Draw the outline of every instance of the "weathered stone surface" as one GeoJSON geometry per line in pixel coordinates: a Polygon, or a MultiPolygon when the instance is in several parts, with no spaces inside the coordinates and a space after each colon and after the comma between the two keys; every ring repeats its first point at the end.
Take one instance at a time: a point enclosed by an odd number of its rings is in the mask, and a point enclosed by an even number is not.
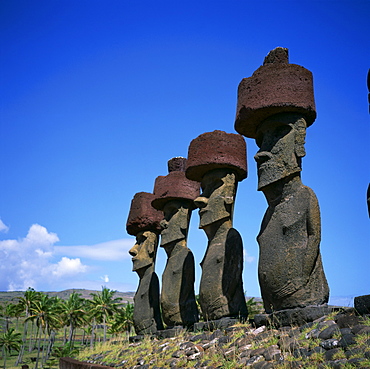
{"type": "Polygon", "coordinates": [[[358,332],[360,332],[367,327],[366,325],[362,324],[358,324],[352,327],[352,333],[356,335],[360,333],[358,332]]]}
{"type": "Polygon", "coordinates": [[[184,332],[184,328],[179,326],[180,327],[176,327],[168,329],[164,329],[157,332],[156,335],[159,339],[170,338],[175,337],[179,335],[184,332]]]}
{"type": "Polygon", "coordinates": [[[177,171],[184,172],[186,168],[186,158],[182,157],[174,157],[168,161],[168,172],[177,171]]]}
{"type": "Polygon", "coordinates": [[[280,48],[272,51],[265,60],[265,64],[248,79],[242,81],[239,90],[237,117],[235,125],[237,131],[249,137],[255,138],[260,149],[255,156],[258,170],[258,190],[263,191],[269,206],[263,219],[260,232],[257,238],[260,248],[258,275],[265,309],[267,313],[274,311],[327,303],[329,291],[322,264],[320,251],[321,229],[320,212],[317,199],[313,191],[302,184],[300,176],[302,157],[306,155],[304,147],[306,128],[314,121],[315,115],[311,72],[302,67],[288,64],[287,52],[280,48]]]}
{"type": "MultiPolygon", "coordinates": [[[[299,173],[300,169],[300,161],[298,156],[297,137],[300,133],[298,128],[285,130],[284,124],[277,126],[271,122],[265,129],[260,150],[255,157],[258,164],[259,190],[263,191],[267,199],[269,206],[265,214],[257,240],[260,246],[259,269],[259,279],[264,305],[266,312],[312,305],[322,305],[328,301],[329,290],[323,270],[319,246],[321,235],[320,213],[317,199],[313,191],[302,184],[299,173]],[[283,125],[283,131],[278,132],[283,125]],[[289,261],[289,267],[285,264],[289,261]]],[[[304,122],[297,120],[298,125],[304,122]]]]}
{"type": "Polygon", "coordinates": [[[308,70],[301,66],[288,63],[288,49],[276,48],[269,53],[263,65],[255,71],[251,77],[243,79],[240,83],[238,89],[238,99],[235,126],[235,130],[239,133],[247,137],[256,138],[257,130],[258,125],[266,118],[275,114],[287,112],[298,113],[305,117],[308,126],[312,124],[316,118],[316,114],[313,90],[313,80],[312,73],[308,70]]]}
{"type": "Polygon", "coordinates": [[[336,321],[336,322],[340,328],[346,328],[355,326],[359,324],[359,317],[354,315],[341,314],[337,316],[336,321]]]}
{"type": "Polygon", "coordinates": [[[265,360],[270,361],[277,361],[281,360],[283,356],[282,355],[281,351],[276,344],[275,346],[271,346],[266,349],[265,350],[263,354],[265,360]]]}
{"type": "Polygon", "coordinates": [[[113,369],[113,367],[106,366],[84,362],[79,361],[68,357],[64,357],[59,359],[59,368],[64,369],[107,369],[111,368],[113,369]]]}
{"type": "MultiPolygon", "coordinates": [[[[331,309],[326,305],[320,306],[308,306],[304,308],[287,309],[279,311],[269,314],[263,314],[265,321],[276,327],[283,327],[300,326],[313,321],[317,319],[330,313],[331,309]]],[[[317,332],[320,333],[319,329],[317,332]]]]}
{"type": "Polygon", "coordinates": [[[187,159],[178,157],[170,160],[168,164],[170,172],[167,176],[160,176],[156,178],[154,189],[154,199],[151,205],[157,209],[163,210],[164,218],[160,223],[163,229],[161,233],[161,245],[165,250],[168,258],[162,278],[161,304],[163,321],[169,327],[180,325],[185,326],[191,326],[198,321],[199,314],[196,303],[194,290],[195,272],[195,266],[193,253],[187,246],[187,237],[189,224],[192,210],[195,208],[193,201],[199,195],[200,183],[186,179],[183,169],[187,159]]]}
{"type": "Polygon", "coordinates": [[[159,295],[159,280],[154,270],[154,266],[149,266],[145,271],[141,271],[140,277],[139,286],[134,297],[134,310],[133,319],[135,331],[137,335],[152,334],[163,328],[160,312],[159,295]]]}
{"type": "Polygon", "coordinates": [[[342,334],[342,336],[338,343],[338,346],[343,348],[347,348],[347,347],[352,345],[356,343],[354,336],[355,337],[352,333],[351,333],[347,333],[349,334],[342,334]]]}
{"type": "Polygon", "coordinates": [[[333,348],[335,349],[331,349],[325,352],[325,360],[326,360],[330,361],[334,359],[334,356],[338,355],[338,353],[342,352],[342,349],[340,348],[333,348]]]}
{"type": "Polygon", "coordinates": [[[243,251],[241,238],[238,232],[234,228],[222,229],[221,226],[216,235],[209,242],[206,254],[201,264],[203,272],[201,277],[199,299],[203,314],[205,319],[212,320],[218,319],[229,316],[237,318],[242,318],[247,316],[247,310],[244,297],[242,279],[242,265],[243,251]]]}
{"type": "Polygon", "coordinates": [[[278,342],[278,344],[279,348],[283,351],[287,351],[291,352],[295,349],[299,348],[299,343],[297,339],[296,338],[286,337],[282,337],[278,342]]]}
{"type": "Polygon", "coordinates": [[[243,318],[247,316],[247,309],[244,296],[242,276],[243,262],[243,247],[240,235],[232,226],[232,218],[234,202],[238,180],[243,180],[247,176],[246,163],[246,148],[244,139],[241,135],[230,134],[220,131],[204,133],[192,141],[189,147],[186,174],[188,178],[201,181],[202,194],[193,201],[199,209],[200,221],[200,228],[204,230],[208,239],[207,250],[201,263],[202,273],[200,284],[199,300],[205,320],[216,320],[227,317],[243,318]]]}
{"type": "Polygon", "coordinates": [[[127,220],[126,227],[127,233],[134,236],[141,231],[151,230],[153,231],[160,232],[161,230],[160,222],[163,217],[163,213],[154,209],[151,205],[152,200],[154,199],[154,195],[150,193],[144,192],[136,193],[131,203],[129,215],[127,220]]]}
{"type": "Polygon", "coordinates": [[[339,341],[338,339],[330,338],[332,339],[325,340],[320,343],[320,346],[326,350],[331,350],[329,349],[337,348],[338,346],[339,341]]]}
{"type": "Polygon", "coordinates": [[[354,306],[358,313],[362,315],[369,314],[370,314],[370,295],[362,295],[364,296],[359,296],[355,297],[354,302],[354,306]]]}
{"type": "Polygon", "coordinates": [[[133,269],[138,275],[140,279],[138,288],[134,297],[134,308],[133,319],[135,331],[137,335],[152,334],[156,333],[158,329],[163,329],[163,326],[160,313],[159,298],[159,281],[154,269],[158,243],[158,235],[160,227],[159,223],[163,214],[150,206],[153,199],[153,194],[141,192],[136,194],[132,202],[127,222],[127,232],[136,236],[136,242],[129,252],[132,257],[133,269]]]}
{"type": "Polygon", "coordinates": [[[273,364],[262,360],[262,361],[257,362],[252,365],[252,368],[255,369],[273,369],[274,367],[274,365],[273,364]]]}
{"type": "MultiPolygon", "coordinates": [[[[142,344],[136,342],[129,345],[131,349],[123,349],[120,353],[118,361],[111,365],[115,367],[137,368],[137,365],[150,365],[150,368],[158,368],[155,364],[176,367],[190,366],[196,368],[210,368],[209,364],[213,362],[212,368],[220,368],[228,365],[234,367],[240,368],[248,365],[252,368],[286,368],[308,368],[315,367],[324,369],[331,368],[341,368],[352,367],[367,368],[367,363],[363,359],[370,359],[370,343],[363,340],[359,343],[345,347],[333,344],[338,341],[331,339],[329,341],[315,338],[296,339],[296,333],[312,329],[318,324],[317,320],[314,326],[303,325],[299,327],[282,327],[277,330],[266,327],[262,329],[253,329],[249,324],[243,325],[239,323],[235,326],[224,329],[218,329],[212,333],[195,334],[182,329],[179,336],[160,340],[158,334],[152,338],[152,344],[148,346],[146,339],[142,344]],[[272,341],[278,338],[286,340],[286,351],[281,351],[277,345],[266,346],[272,341]],[[129,354],[133,355],[134,365],[129,365],[127,359],[129,354]],[[252,338],[251,344],[241,345],[244,338],[252,338]],[[231,360],[225,363],[214,361],[221,358],[231,360]],[[317,345],[322,343],[326,349],[317,345]],[[164,360],[163,354],[170,359],[164,360]],[[290,347],[289,342],[295,343],[290,347]]],[[[89,363],[103,363],[108,364],[106,358],[110,351],[94,354],[89,357],[89,363]]],[[[322,330],[335,325],[331,315],[320,318],[319,328],[322,330]]],[[[366,322],[366,318],[359,317],[361,323],[366,322]]],[[[350,309],[346,309],[344,313],[350,313],[350,309]]],[[[345,329],[355,329],[351,326],[345,329]]]]}
{"type": "Polygon", "coordinates": [[[328,339],[333,338],[334,335],[340,333],[340,330],[337,324],[334,324],[326,328],[319,334],[318,338],[325,340],[328,339]]]}
{"type": "Polygon", "coordinates": [[[176,325],[191,326],[198,321],[199,314],[196,303],[194,290],[195,268],[194,258],[192,252],[185,246],[178,243],[172,249],[167,261],[166,267],[162,275],[162,290],[161,297],[162,317],[167,326],[171,327],[176,325]]]}
{"type": "Polygon", "coordinates": [[[239,322],[239,320],[234,318],[225,317],[223,318],[214,320],[210,320],[203,322],[199,322],[195,324],[194,325],[194,330],[197,331],[202,331],[200,330],[208,331],[212,331],[216,329],[225,329],[239,322]]]}
{"type": "Polygon", "coordinates": [[[186,175],[189,179],[200,182],[205,173],[218,168],[227,168],[232,169],[235,173],[239,182],[247,177],[246,144],[245,141],[241,135],[216,130],[202,134],[191,141],[188,151],[188,157],[186,165],[186,175]]]}

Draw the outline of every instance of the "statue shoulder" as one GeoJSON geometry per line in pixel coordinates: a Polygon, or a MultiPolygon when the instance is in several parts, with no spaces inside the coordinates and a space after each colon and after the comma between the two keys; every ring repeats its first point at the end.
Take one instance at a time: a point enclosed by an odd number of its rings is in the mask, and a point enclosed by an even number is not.
{"type": "Polygon", "coordinates": [[[308,195],[306,196],[312,201],[318,202],[317,197],[315,193],[310,187],[303,185],[302,188],[302,192],[303,192],[308,195]]]}
{"type": "Polygon", "coordinates": [[[226,243],[237,244],[241,244],[242,246],[242,238],[239,232],[234,228],[230,228],[227,235],[226,243]]]}

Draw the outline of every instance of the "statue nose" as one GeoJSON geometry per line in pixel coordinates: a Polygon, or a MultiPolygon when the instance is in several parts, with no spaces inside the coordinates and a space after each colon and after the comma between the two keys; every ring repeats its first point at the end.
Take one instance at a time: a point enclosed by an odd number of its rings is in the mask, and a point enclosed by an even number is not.
{"type": "Polygon", "coordinates": [[[160,222],[160,226],[164,229],[168,228],[168,221],[164,219],[161,221],[160,222]]]}
{"type": "Polygon", "coordinates": [[[135,257],[137,254],[137,246],[136,244],[129,250],[129,254],[133,257],[135,257]]]}
{"type": "Polygon", "coordinates": [[[203,208],[207,206],[208,202],[208,198],[204,197],[199,197],[194,200],[194,203],[197,208],[203,208]]]}
{"type": "Polygon", "coordinates": [[[255,161],[259,164],[261,164],[267,161],[273,157],[273,156],[270,152],[266,151],[260,151],[262,152],[258,152],[254,157],[255,161]]]}

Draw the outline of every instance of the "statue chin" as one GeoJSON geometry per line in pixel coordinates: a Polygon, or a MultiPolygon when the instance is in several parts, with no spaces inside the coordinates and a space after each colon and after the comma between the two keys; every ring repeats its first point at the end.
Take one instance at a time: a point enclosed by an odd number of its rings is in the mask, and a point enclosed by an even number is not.
{"type": "Polygon", "coordinates": [[[133,267],[132,271],[138,271],[143,270],[149,267],[153,264],[153,260],[135,260],[137,261],[133,261],[133,267]]]}
{"type": "Polygon", "coordinates": [[[180,238],[163,238],[160,245],[161,247],[166,248],[168,246],[173,246],[177,243],[178,243],[183,240],[185,240],[185,237],[183,236],[180,238]]]}
{"type": "Polygon", "coordinates": [[[258,190],[263,191],[265,187],[266,187],[274,183],[291,175],[292,174],[300,172],[301,168],[297,166],[290,168],[285,167],[287,166],[271,165],[266,165],[266,163],[258,166],[258,190]]]}
{"type": "Polygon", "coordinates": [[[216,223],[217,222],[224,219],[230,218],[231,215],[226,210],[222,210],[216,213],[205,213],[200,216],[200,222],[199,227],[200,229],[204,229],[206,227],[216,223]]]}
{"type": "Polygon", "coordinates": [[[166,245],[174,242],[178,242],[186,238],[182,231],[181,230],[175,231],[177,230],[172,230],[172,232],[165,230],[166,232],[163,231],[161,234],[161,247],[166,246],[166,245]]]}

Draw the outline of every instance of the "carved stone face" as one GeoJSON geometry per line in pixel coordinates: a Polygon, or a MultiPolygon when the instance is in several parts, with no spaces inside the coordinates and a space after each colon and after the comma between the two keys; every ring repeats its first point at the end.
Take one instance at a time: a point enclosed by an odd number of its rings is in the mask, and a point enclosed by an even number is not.
{"type": "Polygon", "coordinates": [[[256,142],[260,149],[254,157],[257,163],[258,173],[258,190],[262,190],[266,186],[301,170],[300,158],[305,155],[303,146],[305,133],[305,121],[302,119],[292,123],[277,119],[264,121],[258,130],[256,142]]]}
{"type": "Polygon", "coordinates": [[[189,205],[188,205],[187,201],[175,200],[171,200],[166,203],[163,209],[164,215],[164,219],[160,223],[164,230],[161,233],[161,246],[164,246],[170,243],[181,240],[186,238],[187,234],[190,217],[189,205]]]}
{"type": "Polygon", "coordinates": [[[134,246],[129,250],[129,254],[134,257],[132,257],[133,267],[133,271],[137,271],[141,269],[149,266],[153,264],[155,259],[155,254],[157,247],[158,239],[157,234],[151,231],[145,231],[143,232],[139,232],[136,236],[136,242],[134,246]]]}
{"type": "Polygon", "coordinates": [[[194,200],[195,205],[199,208],[200,222],[199,228],[202,228],[215,222],[222,219],[231,218],[232,212],[232,207],[236,190],[236,183],[235,174],[230,169],[215,169],[206,173],[202,179],[201,183],[202,193],[199,197],[194,200]]]}

